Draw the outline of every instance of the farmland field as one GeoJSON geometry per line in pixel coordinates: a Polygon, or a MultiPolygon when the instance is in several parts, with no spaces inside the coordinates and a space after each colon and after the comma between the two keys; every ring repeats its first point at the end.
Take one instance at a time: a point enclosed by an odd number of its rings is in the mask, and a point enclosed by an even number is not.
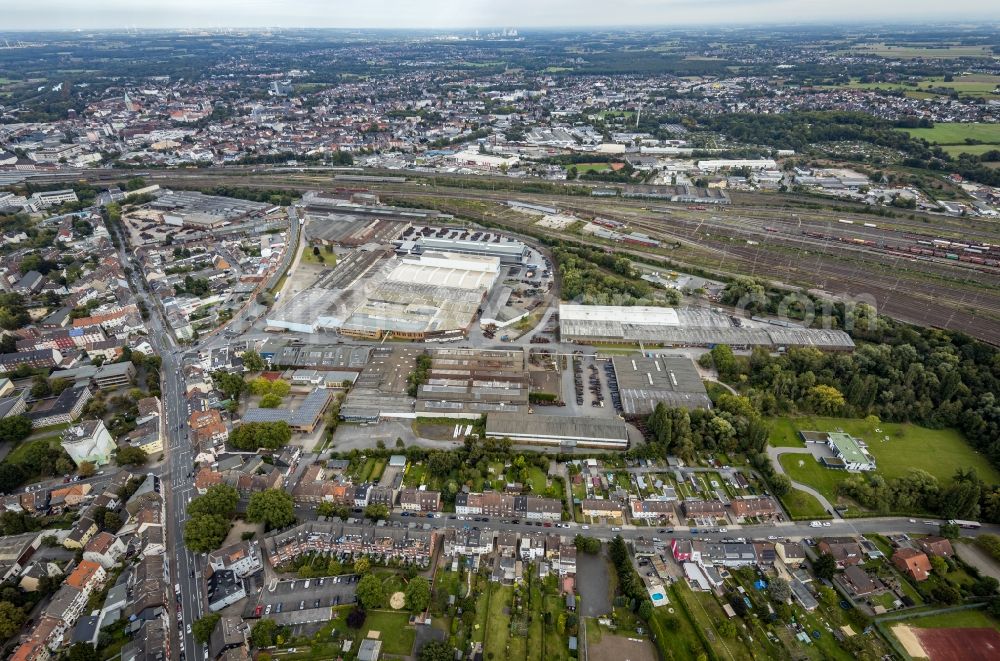
{"type": "Polygon", "coordinates": [[[930,142],[943,145],[954,145],[963,144],[967,138],[973,139],[985,143],[1000,144],[1000,124],[974,123],[940,123],[931,128],[903,129],[913,137],[925,139],[930,142]]]}
{"type": "Polygon", "coordinates": [[[974,145],[943,145],[942,149],[954,157],[964,153],[975,155],[980,155],[990,151],[1000,151],[1000,144],[978,144],[974,145]]]}
{"type": "Polygon", "coordinates": [[[964,57],[971,57],[992,58],[992,53],[988,46],[962,45],[949,45],[937,48],[921,47],[917,44],[905,45],[891,45],[883,43],[868,43],[854,46],[847,52],[862,53],[887,57],[907,59],[917,58],[940,59],[952,59],[964,57]]]}
{"type": "Polygon", "coordinates": [[[610,166],[608,163],[582,163],[580,164],[576,164],[575,166],[579,174],[583,174],[587,172],[597,171],[597,172],[609,170],[610,166]]]}

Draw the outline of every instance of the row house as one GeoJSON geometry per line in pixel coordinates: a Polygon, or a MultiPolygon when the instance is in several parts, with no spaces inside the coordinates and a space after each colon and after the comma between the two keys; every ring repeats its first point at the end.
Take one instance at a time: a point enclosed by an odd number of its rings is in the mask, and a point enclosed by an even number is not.
{"type": "Polygon", "coordinates": [[[222,419],[219,411],[214,409],[204,411],[196,410],[190,414],[188,424],[193,433],[196,442],[205,439],[209,441],[214,445],[220,445],[228,439],[228,429],[222,419]]]}
{"type": "Polygon", "coordinates": [[[195,476],[194,485],[196,490],[200,495],[204,495],[210,487],[218,485],[223,483],[223,474],[206,467],[199,469],[195,476]]]}
{"type": "Polygon", "coordinates": [[[646,520],[672,518],[674,511],[673,506],[670,502],[662,500],[647,500],[633,499],[630,503],[631,516],[635,519],[646,520]]]}
{"type": "Polygon", "coordinates": [[[776,517],[780,515],[781,511],[776,502],[771,497],[753,497],[751,498],[739,498],[731,501],[730,505],[733,517],[738,521],[742,521],[747,518],[754,517],[768,519],[776,517]]]}
{"type": "Polygon", "coordinates": [[[20,644],[11,656],[9,661],[48,661],[52,656],[52,650],[58,647],[62,640],[62,636],[65,631],[64,623],[59,619],[43,615],[24,641],[20,644]]]}
{"type": "Polygon", "coordinates": [[[582,512],[584,516],[594,518],[623,518],[623,507],[617,502],[605,499],[583,499],[581,503],[582,512]]]}
{"type": "Polygon", "coordinates": [[[483,515],[507,518],[520,517],[532,520],[540,520],[557,521],[561,519],[563,510],[561,501],[557,499],[507,494],[498,492],[474,493],[463,493],[456,494],[456,512],[465,515],[483,515]]]}
{"type": "Polygon", "coordinates": [[[428,512],[436,512],[440,511],[441,503],[440,492],[409,488],[401,490],[399,497],[399,503],[401,508],[405,511],[425,513],[428,512]]]}
{"type": "Polygon", "coordinates": [[[264,541],[264,549],[272,565],[281,565],[302,554],[309,553],[338,554],[343,553],[355,557],[380,553],[386,560],[392,559],[424,565],[428,564],[439,533],[436,529],[428,531],[381,527],[364,524],[348,524],[338,521],[316,522],[305,523],[267,537],[264,541]]]}
{"type": "Polygon", "coordinates": [[[106,531],[102,531],[93,537],[84,547],[83,556],[85,560],[99,564],[106,570],[110,569],[117,564],[120,558],[125,554],[126,548],[124,543],[117,537],[106,531]]]}
{"type": "Polygon", "coordinates": [[[726,507],[724,503],[717,501],[685,501],[683,504],[685,515],[689,518],[708,518],[721,519],[726,517],[726,507]]]}
{"type": "Polygon", "coordinates": [[[493,544],[492,533],[468,528],[448,529],[445,534],[444,545],[444,553],[448,556],[461,556],[474,557],[486,555],[491,552],[493,544]]]}

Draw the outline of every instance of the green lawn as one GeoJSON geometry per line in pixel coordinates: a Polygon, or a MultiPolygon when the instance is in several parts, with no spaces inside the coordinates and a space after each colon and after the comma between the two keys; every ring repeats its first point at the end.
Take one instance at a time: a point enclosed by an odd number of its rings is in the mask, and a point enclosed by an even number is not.
{"type": "Polygon", "coordinates": [[[978,156],[991,151],[1000,151],[1000,144],[981,144],[967,145],[964,144],[960,145],[943,145],[941,149],[953,156],[957,156],[963,153],[966,153],[978,156]]]}
{"type": "Polygon", "coordinates": [[[1000,124],[992,123],[938,123],[932,128],[900,129],[905,131],[913,137],[925,139],[930,142],[945,145],[951,145],[964,144],[967,137],[986,143],[1000,144],[1000,124]]]}
{"type": "Polygon", "coordinates": [[[581,175],[588,172],[599,172],[608,170],[610,167],[610,163],[581,163],[574,166],[581,175]]]}
{"type": "Polygon", "coordinates": [[[530,486],[533,493],[542,494],[545,492],[547,485],[547,478],[545,472],[536,466],[530,466],[528,469],[527,482],[530,486]]]}
{"type": "Polygon", "coordinates": [[[491,583],[490,590],[489,612],[486,627],[486,633],[484,646],[485,656],[489,659],[508,659],[508,644],[510,616],[504,612],[509,610],[513,589],[509,586],[497,586],[491,583]]]}
{"type": "MultiPolygon", "coordinates": [[[[1000,483],[1000,473],[988,463],[985,457],[972,448],[958,431],[950,429],[929,429],[910,424],[883,423],[873,426],[861,419],[804,417],[791,419],[774,419],[775,427],[779,429],[789,423],[797,430],[832,431],[839,429],[865,441],[876,460],[879,474],[888,479],[904,476],[911,467],[921,469],[933,475],[942,483],[948,483],[958,468],[974,468],[981,479],[990,484],[1000,483]]],[[[828,497],[834,498],[837,484],[848,476],[848,472],[825,469],[807,455],[782,455],[781,462],[792,479],[812,486],[828,497]],[[800,460],[805,464],[801,467],[797,466],[800,460]]]]}
{"type": "Polygon", "coordinates": [[[409,617],[407,612],[377,611],[369,611],[364,625],[361,630],[363,637],[369,631],[379,631],[382,643],[382,653],[401,656],[410,656],[415,640],[415,632],[408,622],[409,617]]]}
{"type": "Polygon", "coordinates": [[[769,444],[774,447],[805,447],[805,444],[798,435],[798,431],[791,418],[775,418],[770,421],[771,429],[769,440],[769,444]]]}
{"type": "Polygon", "coordinates": [[[908,625],[920,628],[988,628],[1000,629],[1000,622],[981,609],[951,612],[943,614],[916,618],[905,621],[908,625]]]}
{"type": "Polygon", "coordinates": [[[314,252],[312,247],[307,245],[303,252],[300,262],[304,264],[308,263],[323,266],[327,268],[333,268],[337,262],[337,257],[335,253],[328,253],[321,247],[318,257],[314,252]]]}
{"type": "Polygon", "coordinates": [[[821,504],[814,496],[798,489],[792,488],[781,500],[786,509],[793,518],[807,519],[830,518],[821,504]]]}

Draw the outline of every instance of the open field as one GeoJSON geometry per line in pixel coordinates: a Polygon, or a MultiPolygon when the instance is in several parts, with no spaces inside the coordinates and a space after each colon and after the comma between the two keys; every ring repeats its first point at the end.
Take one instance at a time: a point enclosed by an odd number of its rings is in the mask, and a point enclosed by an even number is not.
{"type": "Polygon", "coordinates": [[[1000,144],[984,144],[966,145],[942,145],[942,149],[949,154],[954,157],[964,153],[975,155],[981,155],[990,151],[1000,151],[1000,144]]]}
{"type": "Polygon", "coordinates": [[[404,612],[369,611],[368,615],[362,630],[366,632],[371,630],[380,632],[380,637],[383,642],[382,650],[384,654],[403,656],[410,656],[415,640],[415,631],[408,623],[408,614],[404,612]]]}
{"type": "Polygon", "coordinates": [[[1000,83],[1000,77],[986,74],[971,74],[964,76],[958,76],[950,81],[945,81],[943,77],[928,77],[916,82],[865,82],[855,79],[844,86],[854,89],[867,89],[896,90],[906,92],[909,96],[928,98],[942,95],[945,90],[953,90],[961,96],[996,96],[994,93],[1000,83]],[[931,90],[942,90],[941,95],[931,90]]]}
{"type": "Polygon", "coordinates": [[[917,44],[905,45],[893,45],[877,42],[857,45],[846,51],[853,53],[862,53],[881,56],[889,58],[913,59],[917,58],[936,59],[955,59],[965,57],[992,58],[993,54],[988,46],[964,45],[949,45],[941,47],[922,47],[917,44]]]}
{"type": "Polygon", "coordinates": [[[782,503],[792,517],[799,518],[817,519],[822,518],[830,518],[821,504],[814,496],[798,489],[792,488],[785,496],[781,498],[782,503]]]}
{"type": "Polygon", "coordinates": [[[1000,144],[1000,124],[978,123],[938,123],[932,128],[901,129],[916,138],[921,138],[933,143],[944,145],[964,145],[967,138],[990,144],[1000,144]]]}
{"type": "Polygon", "coordinates": [[[610,169],[610,163],[582,163],[580,164],[576,164],[575,166],[579,174],[595,171],[598,172],[610,169]]]}
{"type": "MultiPolygon", "coordinates": [[[[796,430],[829,431],[842,430],[867,442],[870,451],[876,460],[878,473],[887,479],[904,476],[911,467],[926,471],[943,483],[949,483],[958,468],[974,468],[979,476],[988,483],[1000,483],[1000,475],[983,456],[974,450],[955,429],[933,430],[909,424],[879,423],[876,428],[882,430],[879,434],[863,420],[856,419],[803,417],[791,419],[777,419],[772,438],[789,447],[789,425],[796,430]]],[[[812,486],[832,501],[836,500],[837,485],[849,476],[848,472],[825,468],[808,454],[786,454],[781,456],[780,462],[791,479],[812,486]]]]}

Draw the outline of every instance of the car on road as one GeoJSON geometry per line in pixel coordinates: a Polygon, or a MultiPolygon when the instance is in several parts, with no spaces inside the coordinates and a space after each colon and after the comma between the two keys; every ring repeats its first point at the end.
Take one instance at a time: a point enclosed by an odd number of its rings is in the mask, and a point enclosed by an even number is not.
{"type": "Polygon", "coordinates": [[[261,613],[262,613],[263,607],[262,605],[257,605],[254,611],[254,617],[260,617],[261,613]]]}
{"type": "Polygon", "coordinates": [[[265,611],[265,615],[269,615],[271,613],[272,609],[272,605],[270,604],[269,603],[266,607],[265,611]]]}
{"type": "Polygon", "coordinates": [[[817,528],[822,527],[822,523],[818,521],[813,521],[808,525],[812,528],[817,528]]]}
{"type": "Polygon", "coordinates": [[[831,522],[827,521],[828,522],[823,522],[823,526],[826,527],[831,527],[831,522]]]}
{"type": "Polygon", "coordinates": [[[299,605],[299,610],[303,610],[305,607],[305,602],[306,601],[302,600],[299,605]]]}
{"type": "Polygon", "coordinates": [[[192,632],[192,629],[190,624],[188,624],[186,628],[186,632],[189,636],[192,632]]]}
{"type": "Polygon", "coordinates": [[[772,535],[768,536],[767,539],[771,541],[779,539],[776,537],[778,536],[772,535]]]}

